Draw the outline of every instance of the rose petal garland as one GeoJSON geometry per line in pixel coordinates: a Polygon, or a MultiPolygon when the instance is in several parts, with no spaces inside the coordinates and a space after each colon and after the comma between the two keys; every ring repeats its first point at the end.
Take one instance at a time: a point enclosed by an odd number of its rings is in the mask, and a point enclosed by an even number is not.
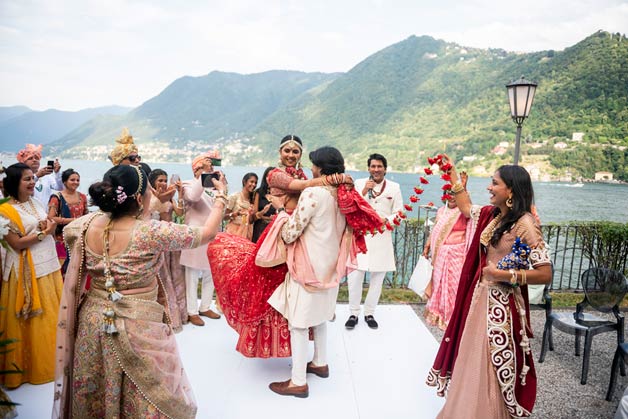
{"type": "MultiPolygon", "coordinates": [[[[449,172],[453,166],[448,162],[443,162],[444,156],[440,154],[433,157],[426,157],[430,167],[423,168],[423,172],[427,176],[435,174],[432,165],[437,164],[441,173],[440,178],[445,182],[441,188],[443,192],[441,199],[444,202],[454,197],[450,193],[452,188],[451,179],[449,172]]],[[[404,211],[399,211],[391,221],[386,221],[376,230],[369,232],[372,234],[382,233],[387,230],[392,231],[395,227],[400,225],[402,220],[408,218],[404,211]]],[[[414,186],[413,190],[414,194],[409,197],[409,201],[413,204],[417,203],[421,200],[419,196],[425,192],[422,186],[430,183],[426,177],[420,175],[419,179],[420,185],[414,186]]],[[[408,212],[414,211],[412,205],[408,204],[404,204],[404,210],[408,212]]],[[[428,202],[427,206],[435,206],[433,202],[428,202]]]]}
{"type": "MultiPolygon", "coordinates": [[[[439,177],[446,183],[440,188],[443,190],[443,194],[441,197],[441,202],[446,202],[454,197],[450,193],[452,188],[451,177],[449,173],[453,166],[448,161],[444,161],[444,156],[441,154],[435,155],[437,156],[427,158],[430,167],[424,168],[424,171],[427,175],[428,171],[433,174],[433,170],[430,168],[435,164],[439,166],[439,171],[443,174],[439,177]]],[[[422,177],[420,178],[421,183],[425,183],[426,179],[422,177]]]]}

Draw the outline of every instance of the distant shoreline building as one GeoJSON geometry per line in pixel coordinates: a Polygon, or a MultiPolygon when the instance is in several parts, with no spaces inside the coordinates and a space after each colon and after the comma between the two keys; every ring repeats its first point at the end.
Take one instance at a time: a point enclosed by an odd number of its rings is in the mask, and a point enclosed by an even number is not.
{"type": "Polygon", "coordinates": [[[613,175],[611,172],[601,171],[595,173],[594,178],[595,181],[612,181],[613,179],[613,175]]]}

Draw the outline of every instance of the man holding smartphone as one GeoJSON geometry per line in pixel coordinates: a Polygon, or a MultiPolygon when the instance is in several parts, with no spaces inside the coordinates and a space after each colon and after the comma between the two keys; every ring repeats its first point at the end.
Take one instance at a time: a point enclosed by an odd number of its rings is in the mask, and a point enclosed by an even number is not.
{"type": "Polygon", "coordinates": [[[53,192],[63,190],[63,185],[61,177],[60,164],[58,160],[49,160],[46,166],[41,166],[41,156],[42,145],[36,146],[32,144],[26,144],[26,147],[18,152],[16,158],[18,162],[23,163],[30,167],[35,177],[36,182],[35,185],[34,198],[47,207],[49,199],[53,192]]]}
{"type": "MultiPolygon", "coordinates": [[[[186,292],[188,319],[191,324],[198,326],[204,326],[203,316],[212,319],[219,319],[221,316],[210,308],[214,292],[214,286],[205,246],[197,247],[199,248],[182,250],[180,262],[185,268],[186,292]],[[198,301],[198,282],[201,277],[201,303],[199,308],[198,301]]],[[[220,166],[220,153],[215,150],[197,156],[192,163],[194,179],[182,182],[183,187],[181,196],[185,209],[185,224],[192,226],[203,226],[206,219],[210,214],[216,195],[216,191],[211,180],[212,176],[220,177],[220,172],[214,171],[214,165],[220,166]]]]}

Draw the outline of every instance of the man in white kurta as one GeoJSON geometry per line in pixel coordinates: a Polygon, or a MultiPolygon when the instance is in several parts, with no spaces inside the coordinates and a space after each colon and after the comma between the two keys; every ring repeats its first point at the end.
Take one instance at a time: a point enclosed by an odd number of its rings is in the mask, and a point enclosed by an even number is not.
{"type": "MultiPolygon", "coordinates": [[[[369,327],[375,329],[379,326],[374,317],[375,309],[380,297],[384,278],[389,271],[395,271],[396,267],[391,232],[387,229],[382,233],[372,235],[368,233],[365,237],[367,249],[367,254],[357,254],[357,269],[350,273],[348,277],[350,316],[344,326],[348,329],[352,329],[356,326],[360,312],[360,304],[362,296],[362,288],[366,271],[370,273],[369,288],[364,304],[364,312],[365,320],[369,327]]],[[[403,210],[403,200],[398,183],[385,179],[387,167],[387,160],[382,154],[372,154],[368,160],[368,170],[371,177],[355,180],[355,189],[361,194],[384,221],[392,222],[398,212],[403,210]]]]}
{"type": "Polygon", "coordinates": [[[306,372],[313,373],[321,377],[327,377],[329,373],[326,356],[326,324],[334,315],[340,277],[339,271],[344,270],[346,257],[344,236],[346,221],[338,208],[336,187],[328,186],[307,188],[303,191],[294,212],[289,216],[284,212],[280,212],[275,223],[284,222],[281,232],[281,237],[288,247],[288,260],[289,272],[284,283],[278,287],[267,302],[287,319],[291,335],[292,360],[293,362],[291,380],[270,385],[271,390],[283,395],[292,395],[298,397],[308,397],[306,372]],[[308,349],[308,327],[313,327],[314,341],[314,354],[312,362],[307,363],[308,349]],[[340,254],[345,255],[341,262],[340,254]]]}

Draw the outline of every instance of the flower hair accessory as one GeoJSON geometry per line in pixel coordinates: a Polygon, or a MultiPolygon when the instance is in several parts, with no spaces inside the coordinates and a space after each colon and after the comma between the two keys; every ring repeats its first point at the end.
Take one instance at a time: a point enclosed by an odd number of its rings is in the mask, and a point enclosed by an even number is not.
{"type": "Polygon", "coordinates": [[[116,192],[116,200],[118,204],[122,204],[127,199],[127,195],[124,191],[123,186],[118,186],[116,189],[115,194],[116,192]]]}

